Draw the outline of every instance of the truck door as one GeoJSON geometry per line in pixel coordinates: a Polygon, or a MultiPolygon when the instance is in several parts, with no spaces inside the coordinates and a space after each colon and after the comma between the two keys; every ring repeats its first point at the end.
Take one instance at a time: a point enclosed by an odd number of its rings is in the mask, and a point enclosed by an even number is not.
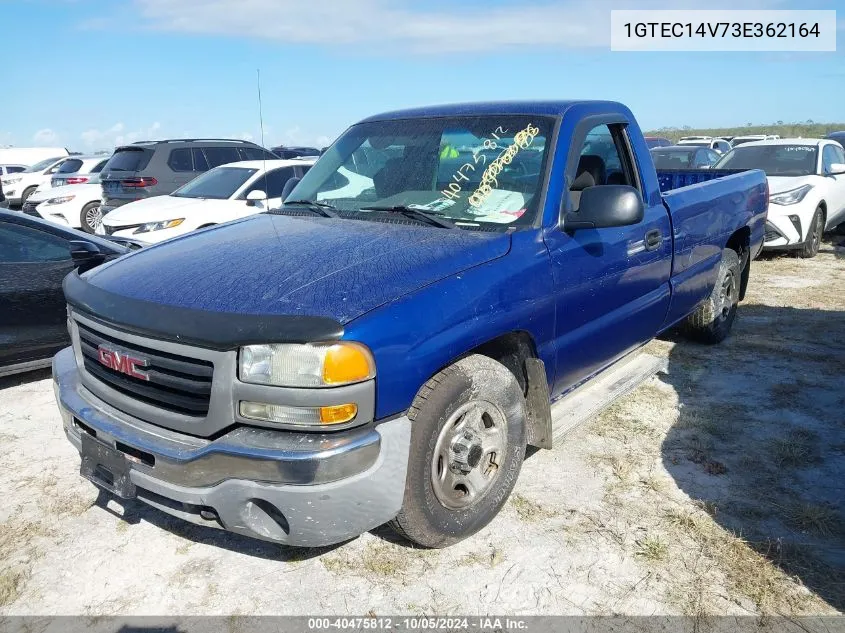
{"type": "Polygon", "coordinates": [[[626,119],[621,116],[601,115],[586,118],[575,128],[567,161],[564,197],[558,225],[545,229],[544,239],[551,255],[556,299],[556,378],[552,390],[553,397],[593,374],[652,338],[663,322],[669,306],[672,253],[671,223],[666,208],[655,200],[651,206],[647,201],[643,219],[633,226],[568,231],[562,222],[563,213],[568,210],[577,212],[581,193],[586,187],[625,184],[643,191],[642,182],[628,136],[626,119]]]}

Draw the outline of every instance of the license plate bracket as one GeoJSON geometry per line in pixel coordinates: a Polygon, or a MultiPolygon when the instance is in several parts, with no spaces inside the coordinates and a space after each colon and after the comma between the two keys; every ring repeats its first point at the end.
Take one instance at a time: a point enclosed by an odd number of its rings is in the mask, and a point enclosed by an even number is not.
{"type": "Polygon", "coordinates": [[[130,499],[135,498],[137,493],[135,484],[131,482],[129,463],[124,454],[100,441],[84,431],[81,435],[81,459],[80,474],[91,482],[123,499],[130,499]]]}

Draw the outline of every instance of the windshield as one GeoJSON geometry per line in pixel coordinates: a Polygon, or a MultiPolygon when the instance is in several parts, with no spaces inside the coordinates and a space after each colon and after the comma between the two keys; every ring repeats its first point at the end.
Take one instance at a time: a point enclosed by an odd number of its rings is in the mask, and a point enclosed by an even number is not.
{"type": "Polygon", "coordinates": [[[171,194],[176,197],[218,199],[228,199],[232,196],[258,171],[254,169],[225,166],[215,168],[200,175],[171,194]]]}
{"type": "Polygon", "coordinates": [[[756,137],[750,138],[737,138],[733,139],[732,144],[733,146],[737,146],[743,144],[753,142],[764,140],[764,138],[756,137]]]}
{"type": "Polygon", "coordinates": [[[695,154],[698,150],[694,147],[688,150],[663,150],[657,149],[651,151],[654,163],[656,169],[660,170],[679,169],[690,167],[692,159],[695,154]]]}
{"type": "Polygon", "coordinates": [[[761,169],[769,176],[804,176],[816,173],[817,157],[817,146],[809,145],[754,145],[735,148],[726,154],[713,166],[717,169],[761,169]]]}
{"type": "Polygon", "coordinates": [[[32,173],[42,171],[48,168],[54,163],[59,160],[60,160],[58,156],[53,158],[45,159],[31,166],[24,170],[24,173],[32,173]]]}
{"type": "Polygon", "coordinates": [[[683,141],[683,145],[693,147],[705,147],[709,148],[711,143],[710,141],[697,141],[693,142],[689,141],[683,141]]]}
{"type": "Polygon", "coordinates": [[[350,128],[323,155],[287,197],[287,201],[314,200],[333,205],[345,217],[378,219],[378,212],[368,211],[368,207],[411,207],[444,216],[464,228],[492,225],[530,225],[536,215],[541,191],[541,178],[548,152],[547,141],[555,119],[541,116],[486,115],[461,117],[421,118],[363,123],[350,128]]]}

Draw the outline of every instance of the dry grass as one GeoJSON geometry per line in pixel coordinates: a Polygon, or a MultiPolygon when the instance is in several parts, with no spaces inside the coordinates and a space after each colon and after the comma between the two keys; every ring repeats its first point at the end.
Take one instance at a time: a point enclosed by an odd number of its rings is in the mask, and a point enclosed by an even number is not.
{"type": "Polygon", "coordinates": [[[478,552],[472,552],[459,559],[457,564],[463,566],[482,566],[490,568],[495,568],[505,560],[504,552],[499,548],[491,546],[488,551],[478,552]]]}
{"type": "Polygon", "coordinates": [[[786,511],[787,523],[796,529],[821,536],[830,536],[837,532],[842,532],[845,520],[830,504],[824,503],[820,504],[808,502],[796,504],[786,511]]]}
{"type": "Polygon", "coordinates": [[[636,548],[635,555],[648,561],[653,562],[660,562],[666,560],[669,552],[669,546],[657,536],[648,536],[644,538],[636,541],[636,548]]]}
{"type": "Polygon", "coordinates": [[[773,460],[779,467],[804,468],[817,464],[820,458],[819,453],[818,436],[811,431],[804,429],[792,429],[785,434],[770,440],[770,452],[773,460]]]}
{"type": "Polygon", "coordinates": [[[516,512],[518,517],[523,521],[530,522],[534,522],[553,517],[558,515],[557,511],[544,506],[527,498],[520,494],[516,493],[511,495],[509,502],[516,512]]]}

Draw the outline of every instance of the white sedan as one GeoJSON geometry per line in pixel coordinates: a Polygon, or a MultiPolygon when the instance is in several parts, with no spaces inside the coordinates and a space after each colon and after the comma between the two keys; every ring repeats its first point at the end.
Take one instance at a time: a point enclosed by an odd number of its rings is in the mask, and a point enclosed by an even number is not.
{"type": "Polygon", "coordinates": [[[712,169],[761,169],[767,173],[770,193],[764,244],[764,250],[797,250],[801,257],[814,257],[818,252],[823,232],[832,229],[845,221],[845,149],[836,141],[817,139],[780,139],[745,143],[731,150],[714,165],[712,169]]]}
{"type": "Polygon", "coordinates": [[[197,229],[234,220],[280,206],[282,192],[287,181],[293,178],[301,178],[317,159],[313,157],[285,160],[245,161],[226,164],[205,172],[169,195],[153,197],[126,204],[105,215],[96,233],[129,238],[150,244],[186,234],[197,229]]]}
{"type": "Polygon", "coordinates": [[[100,206],[102,190],[98,174],[93,174],[85,184],[73,184],[38,190],[30,196],[24,209],[27,213],[31,213],[30,209],[33,204],[35,213],[44,219],[56,223],[81,229],[89,233],[94,233],[101,220],[100,206]]]}

